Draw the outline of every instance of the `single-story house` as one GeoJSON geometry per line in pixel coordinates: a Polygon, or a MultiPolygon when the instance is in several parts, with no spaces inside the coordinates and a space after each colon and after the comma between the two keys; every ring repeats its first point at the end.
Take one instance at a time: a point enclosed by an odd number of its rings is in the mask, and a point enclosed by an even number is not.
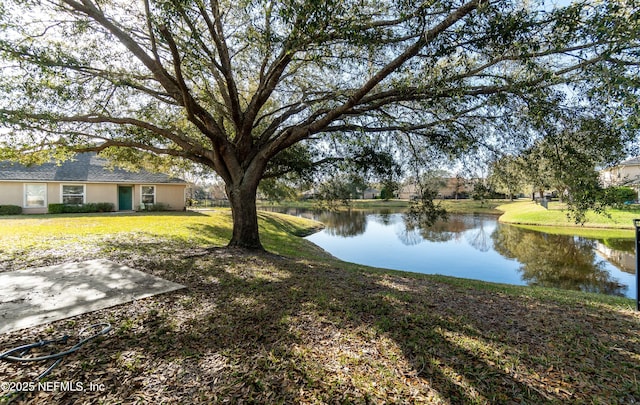
{"type": "Polygon", "coordinates": [[[363,191],[362,198],[365,199],[375,199],[380,197],[381,193],[381,191],[373,188],[367,188],[367,189],[363,191]]]}
{"type": "Polygon", "coordinates": [[[27,166],[13,162],[0,162],[0,205],[15,205],[23,207],[23,213],[47,213],[49,204],[61,203],[74,205],[88,203],[112,203],[117,211],[128,211],[154,204],[161,204],[171,210],[185,210],[185,191],[187,184],[184,180],[173,178],[165,174],[147,172],[142,170],[135,172],[109,167],[108,161],[94,153],[80,153],[72,159],[58,164],[53,162],[40,165],[27,166]]]}
{"type": "MultiPolygon", "coordinates": [[[[471,194],[473,189],[473,180],[454,177],[452,178],[443,178],[442,182],[437,191],[437,198],[442,199],[447,199],[468,198],[469,194],[471,194]]],[[[419,197],[420,193],[416,184],[411,182],[403,185],[398,192],[398,198],[402,200],[412,200],[419,197]]]]}
{"type": "Polygon", "coordinates": [[[398,198],[402,200],[411,200],[415,199],[419,197],[419,192],[417,187],[415,183],[408,183],[403,185],[402,185],[397,193],[398,198]]]}

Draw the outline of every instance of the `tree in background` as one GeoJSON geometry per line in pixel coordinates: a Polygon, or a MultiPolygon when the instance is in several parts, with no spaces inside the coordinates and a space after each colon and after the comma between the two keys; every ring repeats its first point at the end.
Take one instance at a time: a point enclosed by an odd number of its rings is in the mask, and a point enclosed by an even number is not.
{"type": "Polygon", "coordinates": [[[400,184],[398,180],[388,179],[390,180],[383,181],[380,196],[383,200],[387,201],[396,197],[397,192],[400,190],[400,184]]]}
{"type": "Polygon", "coordinates": [[[526,184],[525,180],[524,163],[523,158],[509,155],[506,155],[490,163],[488,182],[493,190],[500,193],[503,193],[508,196],[510,200],[513,200],[515,195],[523,191],[526,184]]]}
{"type": "Polygon", "coordinates": [[[447,219],[447,213],[440,203],[434,201],[438,196],[439,190],[446,186],[449,173],[441,169],[439,170],[427,170],[407,179],[404,184],[413,190],[414,195],[410,197],[410,203],[408,211],[405,215],[405,222],[412,225],[408,228],[428,228],[439,220],[447,219]]]}
{"type": "Polygon", "coordinates": [[[524,175],[525,181],[531,188],[532,192],[534,198],[544,198],[544,191],[548,190],[552,187],[553,181],[551,168],[549,166],[550,161],[545,157],[543,149],[534,146],[522,152],[521,156],[522,160],[519,162],[524,175]]]}
{"type": "Polygon", "coordinates": [[[478,179],[473,183],[472,196],[473,199],[481,202],[481,207],[491,196],[492,191],[489,186],[485,183],[484,179],[478,179]]]}
{"type": "Polygon", "coordinates": [[[102,151],[113,160],[139,162],[152,156],[167,156],[211,168],[223,179],[233,214],[233,234],[229,246],[261,249],[257,223],[256,194],[260,181],[341,158],[351,149],[345,145],[369,146],[374,151],[391,145],[402,155],[421,155],[426,151],[452,159],[473,154],[481,148],[528,147],[531,132],[513,130],[512,121],[536,118],[545,110],[574,110],[583,115],[600,114],[623,135],[615,145],[629,141],[638,116],[638,6],[635,0],[577,1],[566,7],[551,8],[542,3],[499,0],[390,1],[386,0],[269,1],[169,0],[75,0],[45,1],[5,0],[0,8],[0,138],[0,157],[32,162],[53,157],[64,159],[79,151],[102,151]]]}
{"type": "Polygon", "coordinates": [[[619,142],[624,136],[609,121],[608,117],[589,117],[585,114],[581,116],[548,111],[539,129],[545,133],[545,137],[535,142],[533,146],[524,153],[526,167],[525,172],[529,174],[528,180],[555,190],[561,198],[570,207],[569,216],[577,222],[584,222],[587,209],[593,209],[601,213],[608,204],[603,197],[602,187],[596,167],[613,163],[623,158],[630,149],[621,148],[619,142]]]}
{"type": "Polygon", "coordinates": [[[464,191],[467,181],[460,173],[456,173],[454,178],[453,179],[453,197],[456,201],[459,198],[460,194],[464,191]]]}
{"type": "Polygon", "coordinates": [[[367,183],[361,176],[355,175],[338,175],[332,177],[318,186],[317,194],[317,198],[325,204],[331,209],[336,208],[338,204],[349,206],[351,200],[362,196],[362,193],[367,189],[367,183]]]}

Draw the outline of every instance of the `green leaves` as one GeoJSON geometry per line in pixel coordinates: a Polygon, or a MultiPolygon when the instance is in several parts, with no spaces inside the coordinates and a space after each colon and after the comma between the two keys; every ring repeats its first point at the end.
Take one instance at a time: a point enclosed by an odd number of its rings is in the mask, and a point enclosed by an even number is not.
{"type": "MultiPolygon", "coordinates": [[[[0,100],[2,145],[25,152],[56,148],[131,148],[149,153],[183,158],[214,169],[228,184],[250,178],[308,172],[310,167],[325,159],[349,159],[359,167],[376,168],[372,176],[391,177],[392,156],[377,153],[381,150],[397,150],[407,161],[432,163],[506,148],[515,153],[532,146],[533,141],[566,125],[572,133],[584,133],[579,142],[597,145],[598,131],[576,129],[569,124],[599,117],[612,129],[611,143],[619,153],[638,128],[640,47],[637,0],[582,1],[552,8],[541,2],[481,1],[300,0],[270,1],[163,0],[150,2],[64,0],[58,3],[6,0],[0,10],[0,100]],[[296,148],[302,141],[319,146],[314,149],[296,148]],[[566,112],[564,120],[555,119],[555,111],[566,112]]],[[[586,154],[577,149],[565,149],[566,154],[584,162],[586,154]]]]}

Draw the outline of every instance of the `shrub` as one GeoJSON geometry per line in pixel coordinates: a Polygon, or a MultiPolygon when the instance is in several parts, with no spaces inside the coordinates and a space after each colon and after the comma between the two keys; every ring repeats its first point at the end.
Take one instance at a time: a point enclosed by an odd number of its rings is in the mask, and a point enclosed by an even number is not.
{"type": "Polygon", "coordinates": [[[100,203],[90,203],[79,205],[53,204],[49,204],[49,214],[72,213],[89,213],[106,212],[110,212],[115,210],[114,204],[106,202],[100,203]]]}
{"type": "Polygon", "coordinates": [[[0,215],[18,215],[22,213],[22,209],[20,206],[12,205],[0,205],[0,215]]]}
{"type": "Polygon", "coordinates": [[[115,211],[115,207],[114,204],[105,202],[100,202],[102,203],[98,203],[94,204],[96,205],[97,212],[110,212],[115,211]]]}
{"type": "Polygon", "coordinates": [[[630,202],[634,202],[637,197],[636,191],[629,187],[610,187],[604,190],[604,198],[606,204],[615,207],[622,207],[625,203],[630,202]]]}
{"type": "Polygon", "coordinates": [[[65,205],[63,204],[48,204],[48,212],[51,214],[59,214],[64,212],[65,205]]]}

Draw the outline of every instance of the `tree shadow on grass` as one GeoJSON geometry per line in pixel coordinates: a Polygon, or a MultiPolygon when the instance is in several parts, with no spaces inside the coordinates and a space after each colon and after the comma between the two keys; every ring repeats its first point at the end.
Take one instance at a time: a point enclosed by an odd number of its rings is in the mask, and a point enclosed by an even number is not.
{"type": "MultiPolygon", "coordinates": [[[[104,392],[78,392],[38,393],[32,400],[43,398],[66,402],[74,401],[212,403],[220,402],[289,403],[545,403],[618,402],[640,397],[638,357],[640,352],[637,330],[640,325],[639,317],[604,308],[594,310],[460,288],[435,282],[425,277],[406,277],[344,268],[335,261],[309,263],[267,254],[255,254],[233,249],[162,250],[162,246],[146,246],[145,251],[165,252],[157,255],[137,255],[140,246],[122,241],[117,247],[123,258],[129,251],[133,260],[124,264],[185,285],[189,289],[90,314],[86,318],[109,317],[116,330],[93,348],[92,356],[72,358],[54,372],[53,380],[97,381],[107,386],[104,392]]],[[[10,369],[9,380],[17,371],[10,369]]]]}

